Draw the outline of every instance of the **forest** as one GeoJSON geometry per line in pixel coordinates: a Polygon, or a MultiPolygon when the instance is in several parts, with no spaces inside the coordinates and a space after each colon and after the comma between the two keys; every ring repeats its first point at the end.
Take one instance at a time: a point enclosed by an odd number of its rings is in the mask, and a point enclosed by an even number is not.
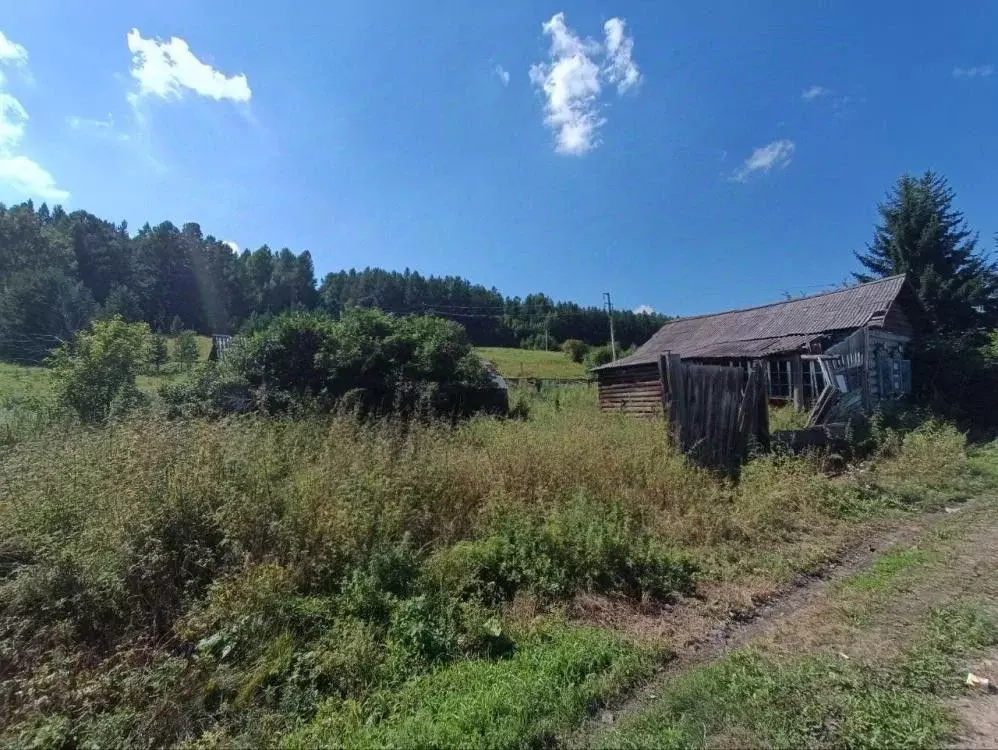
{"type": "MultiPolygon", "coordinates": [[[[266,247],[235,253],[228,244],[204,233],[198,223],[145,225],[134,235],[124,221],[117,224],[84,211],[69,212],[29,202],[9,207],[0,204],[0,358],[21,363],[36,362],[95,318],[119,315],[127,321],[146,322],[155,333],[192,330],[205,334],[258,330],[280,313],[292,309],[318,309],[337,316],[348,307],[374,307],[395,314],[428,313],[462,323],[473,345],[555,349],[563,340],[576,339],[595,346],[609,341],[609,326],[605,309],[555,301],[541,292],[514,298],[459,277],[424,276],[408,269],[402,272],[371,268],[330,273],[318,283],[311,253],[266,247]]],[[[617,340],[624,348],[642,343],[668,319],[660,315],[623,311],[614,313],[617,340]]]]}

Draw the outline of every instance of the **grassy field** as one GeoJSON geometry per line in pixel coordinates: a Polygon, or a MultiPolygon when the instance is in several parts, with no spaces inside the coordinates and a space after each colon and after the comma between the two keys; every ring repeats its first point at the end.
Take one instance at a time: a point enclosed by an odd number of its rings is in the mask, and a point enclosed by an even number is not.
{"type": "Polygon", "coordinates": [[[584,365],[572,361],[563,353],[559,351],[530,350],[515,348],[481,347],[475,349],[482,358],[494,364],[501,374],[511,378],[540,378],[561,379],[584,378],[588,376],[584,365]]]}
{"type": "MultiPolygon", "coordinates": [[[[748,464],[738,484],[688,466],[667,445],[662,424],[598,412],[593,389],[583,386],[524,393],[529,419],[476,418],[458,426],[358,423],[350,419],[169,421],[152,412],[99,429],[41,423],[0,448],[0,703],[0,745],[39,745],[390,746],[402,743],[502,747],[545,746],[571,732],[592,710],[633,690],[690,637],[692,623],[715,621],[768,597],[800,573],[815,570],[853,541],[988,487],[994,476],[968,456],[962,434],[932,422],[907,435],[883,434],[875,459],[837,478],[822,475],[815,460],[767,455],[748,464]]],[[[5,380],[30,384],[38,373],[8,372],[5,380]]]]}

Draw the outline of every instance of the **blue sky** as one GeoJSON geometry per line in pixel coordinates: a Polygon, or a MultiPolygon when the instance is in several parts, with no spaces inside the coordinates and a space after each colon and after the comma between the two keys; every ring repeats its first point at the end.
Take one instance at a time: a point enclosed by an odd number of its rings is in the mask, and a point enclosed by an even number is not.
{"type": "Polygon", "coordinates": [[[856,267],[851,254],[870,238],[877,202],[902,171],[939,170],[948,177],[971,224],[989,249],[998,226],[998,2],[791,2],[604,0],[483,3],[460,0],[277,4],[270,2],[132,2],[5,1],[0,26],[0,202],[47,199],[140,227],[143,222],[198,220],[205,231],[244,247],[310,249],[319,272],[366,265],[460,275],[515,295],[537,291],[594,305],[608,289],[619,307],[651,306],[664,313],[689,314],[771,301],[786,293],[813,292],[842,280],[856,267]]]}

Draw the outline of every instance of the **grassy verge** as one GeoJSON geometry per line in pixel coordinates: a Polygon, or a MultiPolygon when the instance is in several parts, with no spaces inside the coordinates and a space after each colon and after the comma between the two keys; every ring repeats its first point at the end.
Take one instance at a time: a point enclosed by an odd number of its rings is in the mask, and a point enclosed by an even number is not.
{"type": "Polygon", "coordinates": [[[997,564],[989,552],[998,530],[998,501],[984,497],[949,515],[923,532],[917,541],[892,547],[865,569],[841,580],[819,599],[775,624],[749,646],[710,664],[687,671],[654,690],[657,696],[614,726],[584,740],[593,747],[938,747],[961,730],[949,698],[967,690],[961,685],[969,665],[998,646],[998,612],[995,607],[997,564]]]}
{"type": "Polygon", "coordinates": [[[515,348],[482,347],[475,350],[482,358],[493,363],[502,375],[512,378],[542,378],[559,379],[586,378],[587,373],[583,365],[572,361],[561,351],[528,350],[515,348]]]}
{"type": "Polygon", "coordinates": [[[960,658],[998,643],[998,626],[992,610],[977,602],[958,602],[933,611],[926,624],[930,634],[901,658],[886,664],[856,662],[839,656],[818,655],[788,660],[769,657],[757,651],[742,650],[711,665],[691,671],[670,682],[651,707],[597,738],[591,746],[605,748],[676,748],[725,746],[760,747],[937,747],[954,728],[954,718],[945,711],[938,698],[960,691],[960,658]]]}

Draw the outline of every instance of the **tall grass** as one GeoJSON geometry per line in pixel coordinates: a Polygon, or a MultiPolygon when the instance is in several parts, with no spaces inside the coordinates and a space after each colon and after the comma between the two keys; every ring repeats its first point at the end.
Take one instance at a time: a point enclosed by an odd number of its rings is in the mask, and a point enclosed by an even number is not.
{"type": "MultiPolygon", "coordinates": [[[[249,417],[213,422],[144,418],[100,428],[41,429],[5,449],[0,476],[0,704],[8,707],[6,742],[168,744],[199,738],[224,744],[268,744],[311,719],[330,695],[339,701],[320,733],[298,736],[334,742],[327,729],[352,716],[375,722],[396,693],[405,707],[424,694],[409,682],[468,662],[461,680],[499,680],[508,673],[527,686],[548,684],[566,669],[564,641],[547,643],[505,603],[522,592],[545,604],[583,592],[665,599],[691,590],[699,578],[782,577],[831,549],[825,540],[877,513],[901,511],[920,502],[917,486],[942,487],[966,470],[962,435],[936,424],[902,436],[868,468],[832,480],[809,459],[762,457],[747,465],[739,485],[688,465],[668,447],[663,423],[598,413],[592,390],[578,387],[531,395],[528,421],[477,418],[458,426],[366,423],[339,417],[297,421],[249,417]],[[488,666],[522,647],[532,654],[509,666],[488,666]]],[[[556,715],[536,719],[560,727],[594,698],[588,686],[556,715]]],[[[443,678],[422,683],[445,706],[455,702],[454,688],[443,678]]],[[[529,727],[507,735],[509,744],[545,736],[529,727]]],[[[610,673],[632,657],[608,645],[610,673]]],[[[425,726],[429,716],[416,712],[425,737],[450,737],[425,726]]],[[[409,727],[404,713],[392,713],[391,726],[409,727]]],[[[501,710],[483,696],[482,712],[501,710]]]]}

